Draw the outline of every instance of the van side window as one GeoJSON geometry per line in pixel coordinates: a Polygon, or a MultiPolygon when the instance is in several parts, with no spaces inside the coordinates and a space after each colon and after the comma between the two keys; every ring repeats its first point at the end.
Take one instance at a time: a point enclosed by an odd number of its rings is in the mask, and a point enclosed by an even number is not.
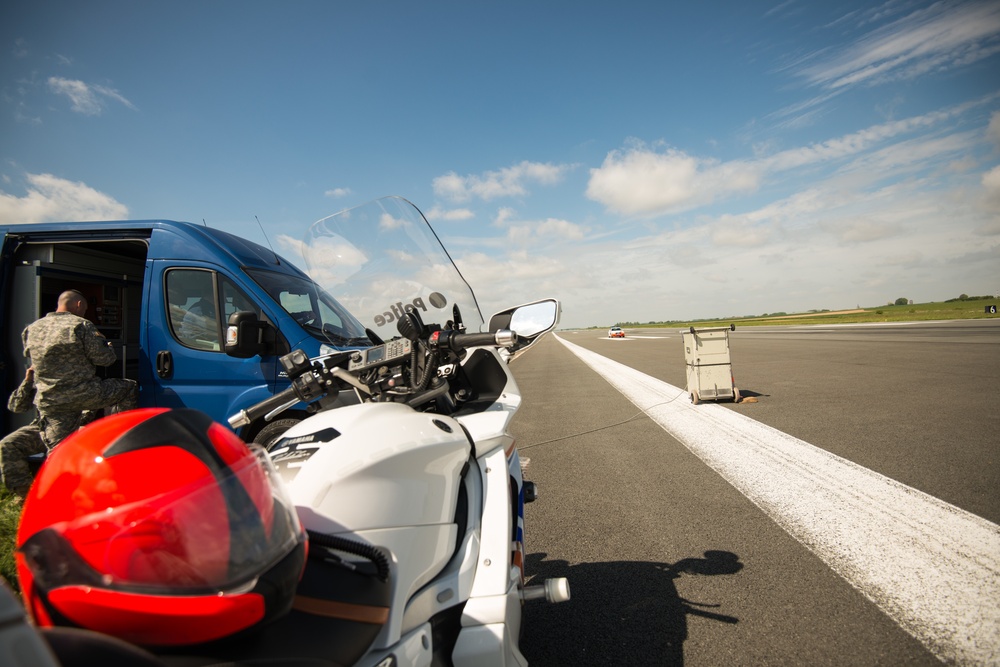
{"type": "Polygon", "coordinates": [[[220,351],[220,326],[215,303],[215,273],[211,271],[188,269],[173,269],[166,274],[166,283],[168,298],[168,314],[171,328],[176,338],[185,346],[200,350],[213,351],[220,351]]]}
{"type": "Polygon", "coordinates": [[[213,271],[196,269],[171,269],[166,276],[166,282],[168,298],[168,318],[175,337],[185,346],[204,351],[220,351],[221,327],[225,325],[230,315],[237,311],[253,311],[261,318],[261,309],[228,278],[213,271]],[[217,291],[221,296],[222,318],[217,317],[217,291]]]}
{"type": "Polygon", "coordinates": [[[220,281],[224,310],[224,315],[223,324],[228,323],[229,318],[234,312],[241,311],[254,311],[260,319],[262,310],[248,297],[230,280],[224,276],[220,276],[220,281]]]}

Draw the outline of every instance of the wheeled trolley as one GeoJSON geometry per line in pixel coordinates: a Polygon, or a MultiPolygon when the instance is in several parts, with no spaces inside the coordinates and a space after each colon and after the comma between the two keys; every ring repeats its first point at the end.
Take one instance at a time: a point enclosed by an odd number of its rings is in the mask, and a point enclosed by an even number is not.
{"type": "Polygon", "coordinates": [[[735,330],[734,324],[725,327],[691,328],[681,330],[685,354],[687,385],[693,404],[697,404],[704,400],[732,399],[735,403],[740,401],[740,393],[736,386],[732,371],[729,342],[729,333],[735,330]]]}

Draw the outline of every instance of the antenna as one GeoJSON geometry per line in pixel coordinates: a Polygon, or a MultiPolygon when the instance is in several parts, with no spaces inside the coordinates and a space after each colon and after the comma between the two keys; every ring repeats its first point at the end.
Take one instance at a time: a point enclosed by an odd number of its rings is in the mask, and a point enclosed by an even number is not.
{"type": "Polygon", "coordinates": [[[270,241],[262,225],[259,220],[258,216],[254,215],[255,219],[265,239],[275,258],[275,264],[280,264],[278,257],[272,246],[270,241]]]}

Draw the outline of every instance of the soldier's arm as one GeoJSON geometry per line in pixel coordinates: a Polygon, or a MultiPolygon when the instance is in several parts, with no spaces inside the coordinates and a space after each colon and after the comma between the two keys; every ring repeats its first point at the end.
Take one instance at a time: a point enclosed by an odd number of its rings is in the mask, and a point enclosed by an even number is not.
{"type": "Polygon", "coordinates": [[[35,393],[35,386],[33,380],[33,368],[29,368],[26,372],[25,378],[9,397],[8,404],[8,410],[15,413],[25,412],[32,406],[35,393]]]}
{"type": "Polygon", "coordinates": [[[87,321],[81,325],[82,330],[83,328],[81,337],[84,343],[85,351],[88,358],[91,362],[98,366],[107,366],[115,362],[117,358],[114,350],[110,343],[92,322],[87,321]]]}

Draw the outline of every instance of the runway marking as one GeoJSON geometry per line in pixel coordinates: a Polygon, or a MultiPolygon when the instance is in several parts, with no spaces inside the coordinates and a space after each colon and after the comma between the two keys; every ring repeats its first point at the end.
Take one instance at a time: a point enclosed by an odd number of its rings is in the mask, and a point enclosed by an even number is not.
{"type": "Polygon", "coordinates": [[[667,339],[672,337],[670,336],[652,336],[634,335],[618,338],[613,338],[605,336],[598,336],[597,338],[602,340],[613,341],[624,341],[642,339],[640,340],[661,339],[667,339]]]}
{"type": "Polygon", "coordinates": [[[946,663],[965,665],[1000,664],[1000,526],[717,404],[692,405],[687,392],[555,336],[559,341],[810,550],[946,663]]]}

